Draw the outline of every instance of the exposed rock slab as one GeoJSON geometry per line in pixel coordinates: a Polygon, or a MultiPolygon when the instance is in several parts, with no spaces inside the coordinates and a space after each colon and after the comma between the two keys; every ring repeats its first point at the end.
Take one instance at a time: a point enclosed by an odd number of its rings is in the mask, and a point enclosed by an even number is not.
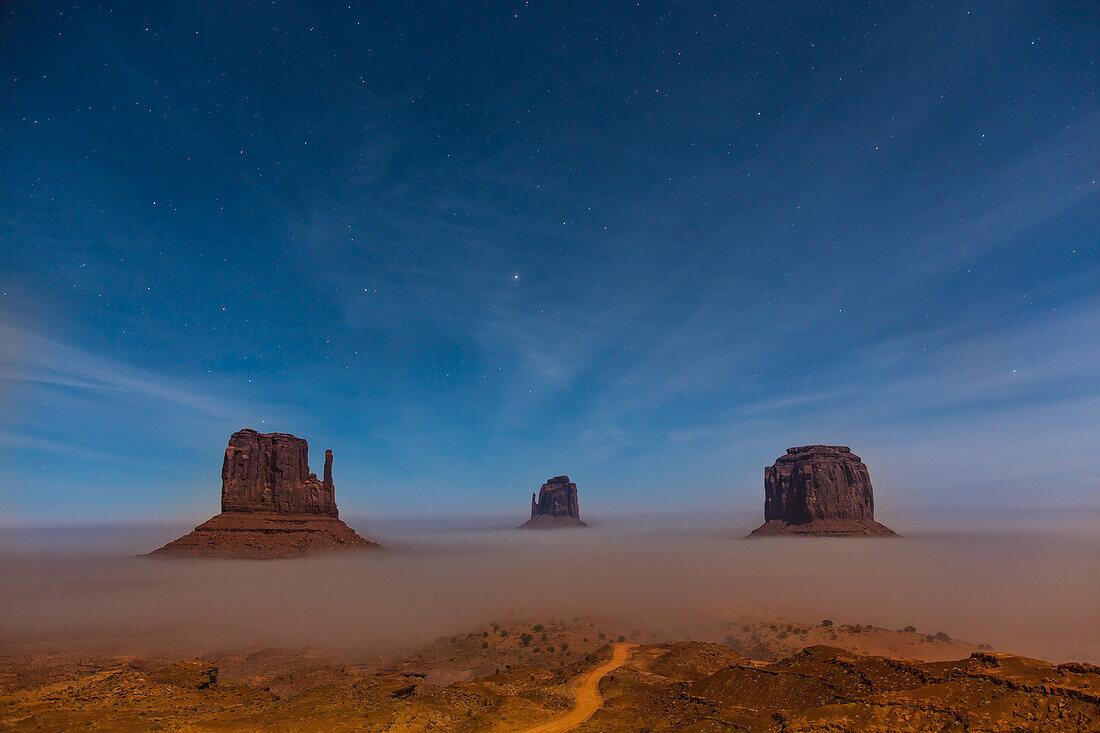
{"type": "Polygon", "coordinates": [[[811,445],[791,448],[771,466],[765,468],[765,524],[753,531],[750,536],[798,535],[805,536],[895,536],[893,531],[874,520],[873,490],[866,465],[846,446],[811,445]]]}
{"type": "Polygon", "coordinates": [[[545,529],[589,526],[580,519],[577,485],[569,480],[565,475],[552,478],[542,485],[537,496],[532,494],[531,517],[521,528],[536,529],[545,529]]]}
{"type": "Polygon", "coordinates": [[[154,551],[151,555],[269,559],[293,557],[321,551],[376,548],[377,544],[361,537],[338,518],[332,479],[332,451],[327,449],[323,481],[309,471],[307,442],[292,435],[281,433],[262,434],[249,428],[232,434],[223,459],[221,513],[199,526],[192,532],[154,551]]]}
{"type": "Polygon", "coordinates": [[[190,533],[149,554],[195,557],[258,559],[290,558],[323,551],[378,548],[378,544],[364,539],[338,518],[320,515],[249,512],[223,512],[198,526],[190,533]]]}
{"type": "Polygon", "coordinates": [[[799,524],[776,520],[769,521],[754,530],[750,535],[755,537],[772,536],[815,536],[820,537],[839,536],[897,536],[895,532],[877,521],[832,519],[830,520],[816,520],[799,524]]]}

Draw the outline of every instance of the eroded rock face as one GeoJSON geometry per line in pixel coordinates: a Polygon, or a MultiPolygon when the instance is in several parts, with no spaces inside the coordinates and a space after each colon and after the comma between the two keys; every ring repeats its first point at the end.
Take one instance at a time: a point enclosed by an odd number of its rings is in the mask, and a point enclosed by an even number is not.
{"type": "Polygon", "coordinates": [[[811,445],[791,448],[770,467],[765,468],[765,523],[751,534],[756,535],[779,534],[843,535],[893,535],[893,531],[874,521],[873,491],[867,468],[859,457],[846,446],[811,445]]]}
{"type": "Polygon", "coordinates": [[[223,512],[262,512],[319,514],[338,517],[331,474],[332,454],[330,450],[326,451],[324,480],[320,481],[309,470],[307,441],[289,434],[277,433],[262,434],[250,429],[243,429],[232,435],[225,453],[222,471],[222,495],[221,504],[223,512]]]}
{"type": "Polygon", "coordinates": [[[379,547],[376,543],[365,540],[338,518],[332,478],[332,450],[326,450],[323,481],[308,471],[308,442],[292,435],[280,433],[261,434],[249,428],[232,434],[223,460],[222,513],[196,527],[194,531],[149,554],[200,557],[225,557],[262,559],[294,557],[319,551],[379,547]]]}
{"type": "Polygon", "coordinates": [[[565,475],[551,478],[541,486],[538,496],[532,495],[531,518],[520,528],[545,528],[573,526],[587,526],[579,517],[579,507],[577,485],[569,480],[565,475]]]}

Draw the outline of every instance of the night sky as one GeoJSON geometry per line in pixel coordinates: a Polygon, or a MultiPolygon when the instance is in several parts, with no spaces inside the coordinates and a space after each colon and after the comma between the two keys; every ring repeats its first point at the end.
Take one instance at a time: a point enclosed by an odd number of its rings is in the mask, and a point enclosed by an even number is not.
{"type": "Polygon", "coordinates": [[[307,437],[315,471],[331,447],[339,506],[346,516],[502,515],[525,519],[531,494],[547,477],[567,472],[580,486],[581,513],[763,511],[762,469],[792,445],[848,444],[868,462],[883,520],[929,509],[1100,505],[1100,15],[1094,2],[843,3],[243,2],[65,4],[21,1],[0,3],[0,525],[204,519],[218,509],[222,451],[231,432],[245,426],[307,437]]]}

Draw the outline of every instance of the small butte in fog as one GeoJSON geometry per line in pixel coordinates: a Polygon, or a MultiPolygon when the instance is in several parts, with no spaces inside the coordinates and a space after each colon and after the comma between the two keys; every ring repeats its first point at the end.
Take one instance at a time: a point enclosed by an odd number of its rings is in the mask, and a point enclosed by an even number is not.
{"type": "Polygon", "coordinates": [[[149,555],[270,559],[300,556],[309,553],[334,550],[376,548],[380,546],[361,537],[338,518],[332,478],[332,450],[326,450],[323,481],[309,471],[307,441],[289,434],[277,433],[262,434],[250,429],[242,429],[231,436],[223,459],[221,513],[199,526],[192,532],[154,551],[149,555]]]}
{"type": "Polygon", "coordinates": [[[532,495],[530,519],[519,528],[546,529],[580,527],[589,526],[580,519],[577,484],[569,481],[569,476],[562,475],[551,478],[541,486],[536,499],[536,494],[532,495]]]}
{"type": "Polygon", "coordinates": [[[814,536],[897,536],[891,529],[875,521],[873,491],[866,464],[846,446],[811,445],[791,448],[771,466],[765,468],[765,523],[751,533],[749,537],[783,535],[814,536]]]}

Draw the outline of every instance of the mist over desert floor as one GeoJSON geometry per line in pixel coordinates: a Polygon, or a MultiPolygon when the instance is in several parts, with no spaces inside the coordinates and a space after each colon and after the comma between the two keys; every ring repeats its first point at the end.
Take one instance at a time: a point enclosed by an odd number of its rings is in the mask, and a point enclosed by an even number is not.
{"type": "Polygon", "coordinates": [[[894,630],[909,626],[1002,651],[1054,661],[1100,662],[1100,589],[1100,526],[1095,512],[1048,512],[972,519],[923,516],[908,523],[891,517],[901,539],[741,539],[754,525],[755,515],[662,519],[588,516],[592,529],[521,533],[512,518],[390,522],[348,519],[349,524],[387,549],[381,552],[350,552],[277,562],[135,558],[179,534],[182,526],[76,529],[9,529],[0,531],[0,646],[21,653],[73,653],[187,657],[269,647],[324,649],[351,659],[404,653],[441,636],[461,634],[488,624],[582,617],[606,619],[616,627],[659,640],[721,641],[728,623],[740,619],[870,625],[894,630]]]}

